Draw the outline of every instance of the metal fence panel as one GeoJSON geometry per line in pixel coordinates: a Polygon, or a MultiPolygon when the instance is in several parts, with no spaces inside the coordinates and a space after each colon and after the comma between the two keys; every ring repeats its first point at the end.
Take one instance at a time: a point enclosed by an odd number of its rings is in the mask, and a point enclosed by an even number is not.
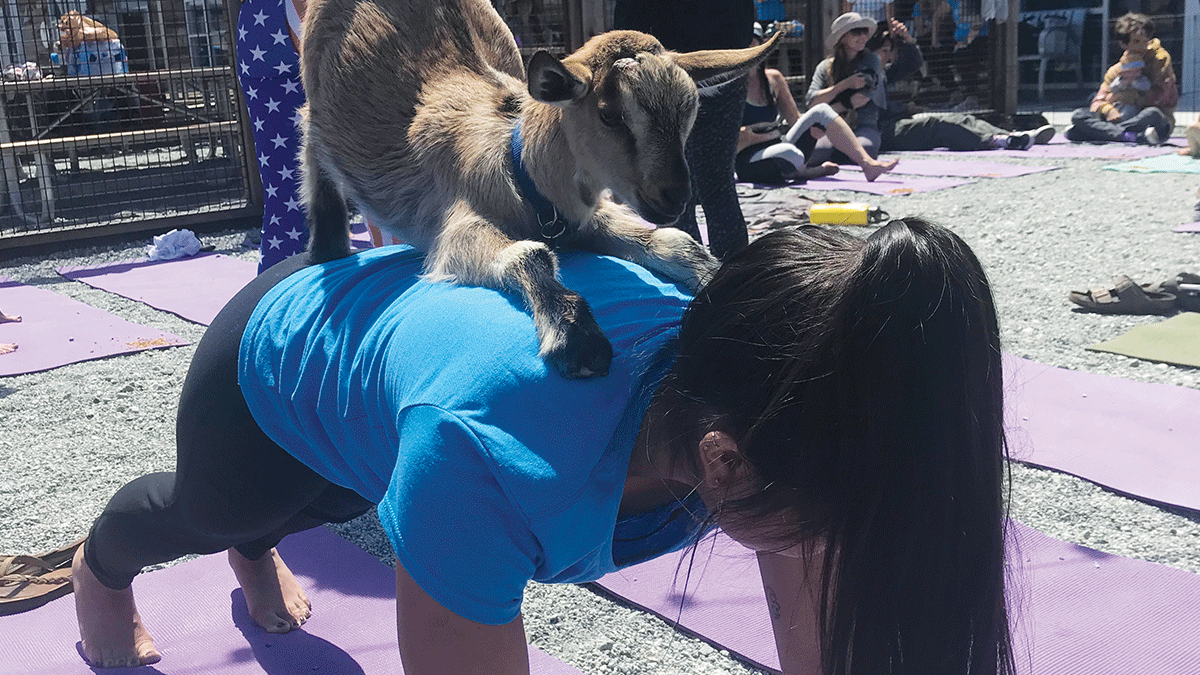
{"type": "Polygon", "coordinates": [[[201,218],[236,212],[251,205],[251,187],[238,112],[240,91],[232,65],[235,57],[227,5],[217,0],[9,0],[0,3],[0,43],[5,61],[0,102],[0,246],[31,234],[57,233],[62,238],[127,224],[201,218]]]}

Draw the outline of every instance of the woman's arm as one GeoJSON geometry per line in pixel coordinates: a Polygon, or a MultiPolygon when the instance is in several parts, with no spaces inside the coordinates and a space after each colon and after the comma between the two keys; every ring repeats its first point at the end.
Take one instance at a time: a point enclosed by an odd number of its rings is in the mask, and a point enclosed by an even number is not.
{"type": "Polygon", "coordinates": [[[786,80],[781,71],[774,69],[766,69],[766,76],[774,95],[776,107],[783,119],[787,121],[788,125],[794,125],[800,116],[798,108],[789,88],[786,80]]]}
{"type": "Polygon", "coordinates": [[[773,629],[783,675],[810,675],[821,672],[820,642],[818,629],[819,585],[821,572],[820,553],[811,561],[803,557],[793,557],[772,553],[758,553],[757,557],[773,629]]]}
{"type": "Polygon", "coordinates": [[[860,74],[854,74],[836,83],[831,84],[831,58],[819,63],[815,71],[806,98],[806,105],[810,107],[819,103],[829,103],[839,94],[847,89],[859,89],[865,86],[865,78],[860,74]]]}
{"type": "Polygon", "coordinates": [[[396,577],[398,640],[402,664],[407,675],[441,675],[448,673],[467,675],[529,675],[529,667],[525,633],[521,616],[504,625],[487,625],[463,618],[447,609],[431,597],[420,587],[397,560],[396,577]]]}
{"type": "Polygon", "coordinates": [[[1101,84],[1090,105],[1091,112],[1098,112],[1105,116],[1111,120],[1110,115],[1116,111],[1115,107],[1110,103],[1111,93],[1108,79],[1101,84]]]}

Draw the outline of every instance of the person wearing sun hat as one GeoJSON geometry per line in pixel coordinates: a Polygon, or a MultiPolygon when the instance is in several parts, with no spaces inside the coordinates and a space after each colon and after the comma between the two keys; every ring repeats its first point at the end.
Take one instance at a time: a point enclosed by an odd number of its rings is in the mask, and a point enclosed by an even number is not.
{"type": "Polygon", "coordinates": [[[846,12],[835,19],[830,29],[830,33],[825,42],[826,49],[832,51],[840,39],[848,32],[858,29],[866,29],[873,34],[878,25],[874,19],[863,16],[856,12],[846,12]]]}
{"type": "MultiPolygon", "coordinates": [[[[859,141],[872,157],[877,157],[880,150],[880,136],[879,125],[880,113],[887,108],[885,89],[886,77],[880,59],[864,46],[878,27],[876,22],[855,12],[847,12],[835,18],[825,42],[826,49],[831,55],[816,66],[806,97],[806,105],[810,107],[820,103],[830,104],[846,118],[859,141]]],[[[818,163],[831,159],[840,164],[849,163],[849,158],[837,153],[827,137],[817,142],[810,163],[818,163]]]]}

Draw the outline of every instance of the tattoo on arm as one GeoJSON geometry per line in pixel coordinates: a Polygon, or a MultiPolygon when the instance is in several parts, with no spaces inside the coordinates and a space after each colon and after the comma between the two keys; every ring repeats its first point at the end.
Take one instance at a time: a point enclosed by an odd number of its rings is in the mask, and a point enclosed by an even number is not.
{"type": "Polygon", "coordinates": [[[772,620],[777,620],[780,618],[781,608],[775,592],[771,587],[765,587],[766,597],[770,614],[772,620]]]}

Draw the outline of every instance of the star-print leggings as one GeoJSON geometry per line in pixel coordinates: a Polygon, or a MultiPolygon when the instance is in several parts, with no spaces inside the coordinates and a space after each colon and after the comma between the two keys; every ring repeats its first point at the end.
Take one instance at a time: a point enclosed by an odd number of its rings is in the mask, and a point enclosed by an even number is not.
{"type": "Polygon", "coordinates": [[[297,154],[299,147],[299,134],[295,122],[296,111],[306,100],[299,77],[299,59],[288,33],[286,14],[281,0],[246,0],[239,11],[237,43],[238,73],[252,124],[258,165],[264,191],[264,211],[261,235],[259,272],[303,250],[307,242],[307,232],[298,194],[297,154]]]}

